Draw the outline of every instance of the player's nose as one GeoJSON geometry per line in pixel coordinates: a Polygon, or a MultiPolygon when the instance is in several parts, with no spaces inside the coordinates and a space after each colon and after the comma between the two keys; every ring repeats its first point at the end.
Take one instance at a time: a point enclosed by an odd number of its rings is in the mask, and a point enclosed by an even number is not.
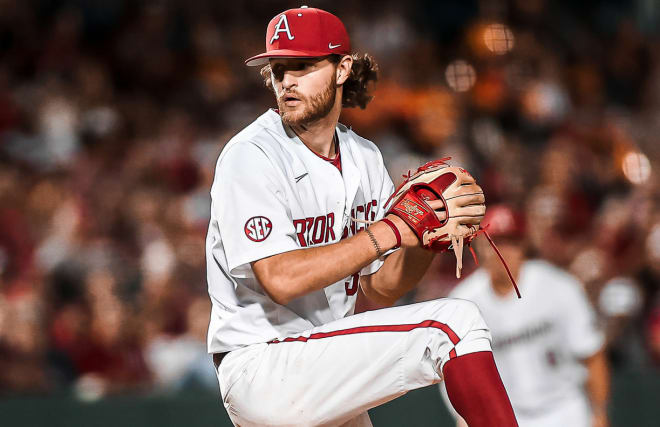
{"type": "Polygon", "coordinates": [[[297,85],[297,81],[296,77],[290,72],[286,71],[283,73],[282,80],[282,86],[284,89],[288,89],[293,87],[297,85]]]}

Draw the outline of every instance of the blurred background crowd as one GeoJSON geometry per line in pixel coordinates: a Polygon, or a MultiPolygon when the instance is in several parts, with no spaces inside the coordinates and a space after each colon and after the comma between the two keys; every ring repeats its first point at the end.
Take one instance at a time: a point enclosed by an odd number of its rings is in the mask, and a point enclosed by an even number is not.
{"type": "MultiPolygon", "coordinates": [[[[218,388],[204,344],[210,306],[206,290],[204,242],[209,215],[209,192],[216,157],[230,137],[275,103],[256,69],[245,68],[242,60],[263,50],[265,25],[276,12],[301,5],[287,1],[236,1],[0,0],[0,394],[37,394],[71,390],[85,400],[119,392],[167,392],[189,387],[218,388]]],[[[320,0],[308,4],[338,14],[347,26],[355,51],[372,53],[382,68],[374,99],[366,110],[346,110],[340,120],[379,145],[395,183],[401,174],[427,160],[448,156],[472,172],[485,190],[488,203],[504,202],[526,215],[532,252],[572,272],[581,280],[606,329],[608,352],[613,369],[651,370],[660,368],[660,49],[659,37],[660,4],[653,1],[610,1],[488,0],[343,2],[320,0]]],[[[453,256],[439,257],[411,301],[445,296],[455,284],[453,256]]]]}

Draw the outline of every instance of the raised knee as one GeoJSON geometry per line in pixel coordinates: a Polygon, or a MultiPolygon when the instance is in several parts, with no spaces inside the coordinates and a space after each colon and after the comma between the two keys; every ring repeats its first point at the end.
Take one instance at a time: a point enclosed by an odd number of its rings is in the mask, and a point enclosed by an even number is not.
{"type": "Polygon", "coordinates": [[[452,319],[461,320],[465,322],[477,323],[482,323],[483,319],[479,307],[474,302],[462,299],[454,298],[449,298],[449,302],[454,312],[452,319]]]}

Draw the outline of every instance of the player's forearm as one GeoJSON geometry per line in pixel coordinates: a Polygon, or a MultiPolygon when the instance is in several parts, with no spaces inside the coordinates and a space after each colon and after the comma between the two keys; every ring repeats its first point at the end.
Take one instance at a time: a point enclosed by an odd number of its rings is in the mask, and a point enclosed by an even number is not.
{"type": "MultiPolygon", "coordinates": [[[[376,248],[366,232],[362,232],[334,244],[288,252],[253,262],[253,268],[257,278],[271,298],[279,304],[286,304],[293,299],[323,288],[352,274],[374,261],[377,257],[376,248]]],[[[369,228],[377,241],[383,253],[396,245],[396,239],[390,228],[382,223],[376,223],[369,228]]]]}
{"type": "Polygon", "coordinates": [[[606,416],[606,413],[610,389],[610,380],[609,367],[607,361],[606,356],[604,351],[600,351],[585,361],[586,366],[588,371],[588,375],[586,383],[586,388],[590,401],[594,415],[601,415],[606,416]]]}
{"type": "Polygon", "coordinates": [[[390,306],[409,291],[413,289],[425,274],[434,257],[434,253],[423,249],[420,247],[404,248],[388,256],[384,264],[374,275],[361,277],[361,286],[367,298],[383,306],[390,306]]]}

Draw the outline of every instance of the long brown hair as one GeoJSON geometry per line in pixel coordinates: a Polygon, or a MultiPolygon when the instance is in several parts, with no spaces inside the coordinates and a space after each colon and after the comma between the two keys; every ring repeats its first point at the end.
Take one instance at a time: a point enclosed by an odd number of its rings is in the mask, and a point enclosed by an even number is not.
{"type": "MultiPolygon", "coordinates": [[[[373,96],[368,94],[369,82],[377,82],[379,68],[373,57],[368,54],[359,55],[352,54],[353,62],[350,75],[347,80],[343,83],[342,102],[342,107],[350,108],[355,107],[366,108],[367,104],[372,100],[373,96]]],[[[264,80],[265,85],[271,90],[273,90],[270,65],[265,65],[260,72],[264,80]]],[[[343,56],[338,55],[331,55],[327,58],[337,65],[343,56]]]]}

